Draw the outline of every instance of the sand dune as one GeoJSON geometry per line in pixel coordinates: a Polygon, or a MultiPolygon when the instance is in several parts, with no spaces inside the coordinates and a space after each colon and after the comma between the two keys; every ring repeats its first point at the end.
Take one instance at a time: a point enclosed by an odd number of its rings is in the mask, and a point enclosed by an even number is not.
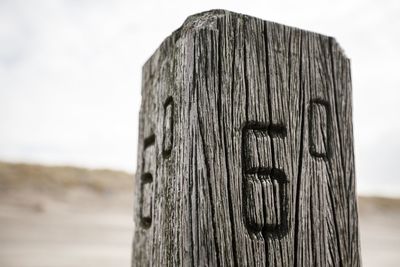
{"type": "MultiPolygon", "coordinates": [[[[91,170],[69,167],[50,167],[35,165],[0,163],[0,267],[48,267],[58,266],[62,267],[93,266],[99,267],[130,266],[130,249],[133,231],[132,184],[133,175],[109,170],[91,170]]],[[[363,266],[400,266],[400,201],[396,199],[361,197],[359,202],[363,266]]]]}

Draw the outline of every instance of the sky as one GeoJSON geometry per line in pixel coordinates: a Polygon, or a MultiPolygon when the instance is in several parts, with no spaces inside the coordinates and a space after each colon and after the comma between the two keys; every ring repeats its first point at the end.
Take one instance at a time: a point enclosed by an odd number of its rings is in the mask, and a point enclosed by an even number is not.
{"type": "Polygon", "coordinates": [[[380,194],[400,196],[400,177],[398,169],[400,162],[400,77],[399,73],[400,51],[400,0],[373,1],[369,0],[341,1],[213,1],[205,0],[197,2],[181,1],[168,1],[40,0],[36,1],[0,0],[0,161],[27,162],[57,165],[73,165],[94,168],[111,168],[135,172],[138,132],[138,114],[140,105],[141,67],[167,36],[181,25],[187,16],[203,11],[219,8],[242,13],[335,37],[344,49],[352,64],[353,98],[353,112],[357,185],[360,194],[380,194]]]}

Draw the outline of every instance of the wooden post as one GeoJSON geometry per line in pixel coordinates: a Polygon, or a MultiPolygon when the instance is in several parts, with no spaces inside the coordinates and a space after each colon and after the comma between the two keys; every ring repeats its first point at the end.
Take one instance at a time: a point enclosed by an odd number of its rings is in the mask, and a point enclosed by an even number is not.
{"type": "Polygon", "coordinates": [[[360,256],[354,168],[351,93],[350,62],[334,38],[222,10],[214,10],[190,16],[181,27],[165,40],[143,67],[143,81],[136,182],[136,224],[132,258],[133,266],[360,266],[360,256]]]}

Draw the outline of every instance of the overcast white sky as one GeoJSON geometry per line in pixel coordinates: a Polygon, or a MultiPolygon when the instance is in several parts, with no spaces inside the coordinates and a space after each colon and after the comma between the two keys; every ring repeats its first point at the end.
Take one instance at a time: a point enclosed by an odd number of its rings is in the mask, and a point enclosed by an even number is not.
{"type": "Polygon", "coordinates": [[[33,162],[49,164],[70,164],[82,166],[121,169],[133,172],[136,167],[136,150],[141,79],[141,66],[167,35],[180,26],[188,15],[215,8],[222,8],[314,31],[336,37],[352,61],[356,163],[358,190],[364,194],[383,194],[400,195],[400,177],[399,173],[400,157],[400,67],[400,0],[372,1],[259,1],[212,1],[204,0],[194,4],[187,1],[142,1],[48,0],[36,1],[0,0],[0,160],[33,162]]]}

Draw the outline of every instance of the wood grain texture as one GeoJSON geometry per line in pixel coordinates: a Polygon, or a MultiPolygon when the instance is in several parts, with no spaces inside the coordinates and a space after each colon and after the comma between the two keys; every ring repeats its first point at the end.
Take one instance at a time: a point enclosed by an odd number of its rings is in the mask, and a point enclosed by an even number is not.
{"type": "Polygon", "coordinates": [[[213,10],[189,17],[181,27],[165,40],[143,67],[142,102],[140,120],[136,187],[136,224],[132,258],[132,266],[361,266],[360,259],[353,148],[350,63],[334,38],[222,10],[213,10]]]}

